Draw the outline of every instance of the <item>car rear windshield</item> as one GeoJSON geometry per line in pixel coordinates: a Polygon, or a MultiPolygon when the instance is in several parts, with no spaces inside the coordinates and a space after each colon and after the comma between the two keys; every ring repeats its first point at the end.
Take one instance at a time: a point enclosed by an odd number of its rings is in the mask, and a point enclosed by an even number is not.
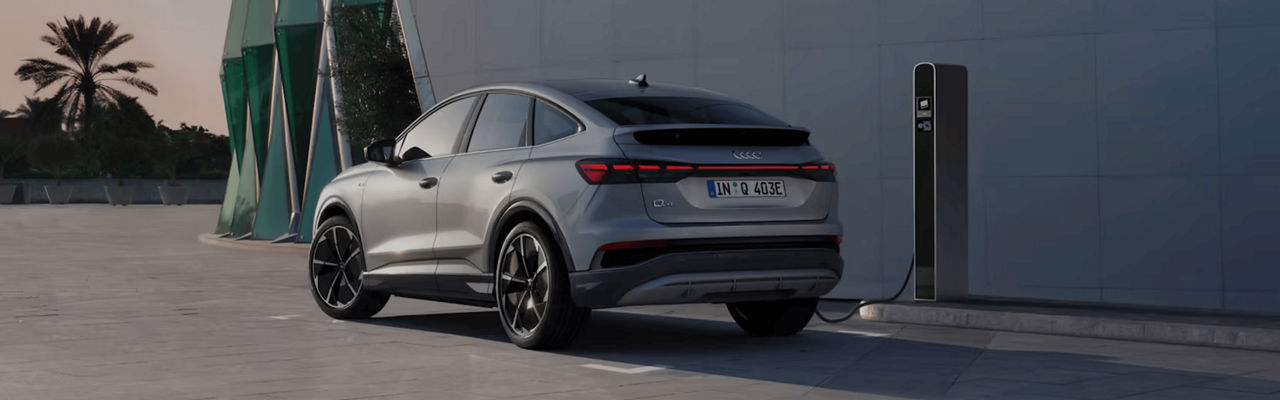
{"type": "Polygon", "coordinates": [[[777,126],[784,127],[789,125],[748,104],[721,99],[688,97],[621,97],[587,101],[586,103],[607,116],[619,125],[677,124],[721,124],[777,126]]]}

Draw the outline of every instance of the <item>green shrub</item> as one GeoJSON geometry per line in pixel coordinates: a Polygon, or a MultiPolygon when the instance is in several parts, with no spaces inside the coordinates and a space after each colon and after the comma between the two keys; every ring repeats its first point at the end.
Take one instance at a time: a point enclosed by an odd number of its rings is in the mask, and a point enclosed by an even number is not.
{"type": "Polygon", "coordinates": [[[47,172],[53,175],[57,185],[61,184],[62,176],[82,161],[79,144],[66,135],[56,134],[36,137],[31,142],[27,154],[27,160],[33,167],[47,172]]]}
{"type": "MultiPolygon", "coordinates": [[[[352,149],[361,149],[376,140],[395,137],[421,114],[415,84],[401,33],[401,24],[388,1],[367,5],[336,5],[332,13],[336,38],[335,74],[341,101],[338,105],[337,122],[343,134],[348,137],[352,149]]],[[[353,151],[357,158],[363,159],[363,152],[353,151]]]]}

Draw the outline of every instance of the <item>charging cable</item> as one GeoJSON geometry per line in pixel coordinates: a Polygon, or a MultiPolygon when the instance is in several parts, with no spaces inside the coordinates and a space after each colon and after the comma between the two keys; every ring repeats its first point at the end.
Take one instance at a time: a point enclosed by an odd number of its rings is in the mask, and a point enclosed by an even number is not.
{"type": "Polygon", "coordinates": [[[914,271],[915,263],[915,255],[913,255],[905,277],[900,288],[892,297],[879,299],[865,300],[861,301],[851,310],[847,314],[837,318],[830,318],[824,315],[819,311],[815,309],[815,315],[820,319],[828,323],[837,323],[845,321],[849,319],[856,314],[862,307],[873,304],[892,302],[901,296],[904,292],[909,283],[914,271]]]}

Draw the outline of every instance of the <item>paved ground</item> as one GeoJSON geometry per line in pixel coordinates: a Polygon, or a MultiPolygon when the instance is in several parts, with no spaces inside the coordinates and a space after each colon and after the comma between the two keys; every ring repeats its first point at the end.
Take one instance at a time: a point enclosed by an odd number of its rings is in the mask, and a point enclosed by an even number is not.
{"type": "Polygon", "coordinates": [[[805,398],[1228,399],[1280,399],[1280,353],[1272,353],[863,322],[834,325],[816,323],[797,337],[760,339],[743,336],[719,306],[657,307],[597,312],[589,335],[575,349],[553,352],[522,351],[506,342],[492,310],[395,298],[381,317],[365,322],[335,322],[318,311],[307,293],[303,261],[299,256],[219,248],[196,242],[197,234],[212,229],[218,208],[207,206],[113,208],[93,205],[0,207],[0,393],[3,399],[128,399],[279,398],[480,399],[521,397],[550,399],[675,398],[805,398]]]}

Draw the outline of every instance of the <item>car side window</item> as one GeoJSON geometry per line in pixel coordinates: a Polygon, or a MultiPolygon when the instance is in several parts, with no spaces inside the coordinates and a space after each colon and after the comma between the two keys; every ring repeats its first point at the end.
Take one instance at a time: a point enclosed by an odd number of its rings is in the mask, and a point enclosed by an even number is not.
{"type": "Polygon", "coordinates": [[[478,97],[472,96],[452,102],[436,110],[409,131],[399,145],[397,152],[403,160],[408,160],[443,156],[452,154],[462,132],[462,127],[478,97]]]}
{"type": "Polygon", "coordinates": [[[521,95],[501,93],[493,93],[486,96],[475,124],[467,149],[470,152],[517,147],[521,146],[528,119],[532,99],[521,95]]]}
{"type": "Polygon", "coordinates": [[[573,134],[577,132],[579,128],[577,122],[570,117],[566,115],[555,107],[538,100],[534,108],[533,125],[533,144],[538,145],[556,140],[573,134]]]}

